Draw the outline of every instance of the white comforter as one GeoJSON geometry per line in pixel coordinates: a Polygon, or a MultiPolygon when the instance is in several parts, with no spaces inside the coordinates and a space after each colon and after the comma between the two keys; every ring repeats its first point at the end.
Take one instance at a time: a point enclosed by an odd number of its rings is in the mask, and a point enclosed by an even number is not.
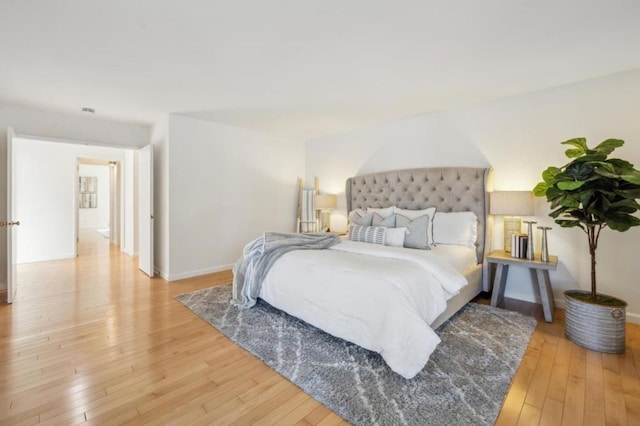
{"type": "Polygon", "coordinates": [[[406,378],[412,378],[423,368],[440,339],[428,325],[446,309],[446,301],[467,284],[465,277],[434,251],[406,249],[346,241],[325,250],[292,251],[278,259],[265,278],[260,295],[268,303],[329,333],[381,354],[391,369],[406,378]]]}

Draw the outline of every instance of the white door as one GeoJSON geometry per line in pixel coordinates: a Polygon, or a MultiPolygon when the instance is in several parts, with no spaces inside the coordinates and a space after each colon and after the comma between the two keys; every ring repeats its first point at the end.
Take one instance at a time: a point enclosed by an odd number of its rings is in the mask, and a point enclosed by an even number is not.
{"type": "Polygon", "coordinates": [[[154,240],[154,211],[153,188],[153,145],[148,145],[138,151],[138,175],[139,179],[138,192],[138,202],[139,206],[138,221],[139,259],[139,269],[151,277],[154,277],[154,258],[153,254],[154,240]]]}
{"type": "Polygon", "coordinates": [[[17,286],[16,262],[17,260],[17,227],[20,223],[16,218],[16,204],[15,199],[16,195],[16,180],[15,171],[13,166],[14,160],[13,140],[15,134],[12,128],[8,128],[7,135],[7,216],[6,220],[7,238],[7,302],[12,303],[16,294],[17,286]]]}

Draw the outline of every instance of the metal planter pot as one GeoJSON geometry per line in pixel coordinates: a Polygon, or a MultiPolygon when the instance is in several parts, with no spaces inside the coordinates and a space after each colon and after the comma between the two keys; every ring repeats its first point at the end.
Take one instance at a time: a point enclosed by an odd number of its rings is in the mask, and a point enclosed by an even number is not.
{"type": "Polygon", "coordinates": [[[588,349],[609,353],[624,353],[625,349],[626,315],[626,309],[627,303],[619,299],[622,306],[609,306],[592,303],[577,299],[571,294],[589,294],[589,292],[578,290],[570,290],[564,292],[565,300],[565,334],[569,340],[588,349]]]}

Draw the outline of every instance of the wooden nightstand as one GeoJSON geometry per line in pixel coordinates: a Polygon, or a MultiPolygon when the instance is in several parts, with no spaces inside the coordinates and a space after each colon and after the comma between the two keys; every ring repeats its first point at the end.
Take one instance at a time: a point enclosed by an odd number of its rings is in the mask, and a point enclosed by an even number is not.
{"type": "Polygon", "coordinates": [[[536,255],[534,260],[515,258],[508,253],[502,250],[497,250],[490,253],[486,259],[489,264],[496,264],[497,268],[492,293],[491,306],[498,306],[503,300],[506,283],[508,274],[509,266],[520,266],[529,268],[532,282],[535,286],[539,287],[542,300],[545,321],[549,322],[553,322],[553,316],[555,307],[549,274],[549,270],[556,270],[558,261],[557,256],[549,256],[549,262],[542,262],[539,255],[536,255]]]}

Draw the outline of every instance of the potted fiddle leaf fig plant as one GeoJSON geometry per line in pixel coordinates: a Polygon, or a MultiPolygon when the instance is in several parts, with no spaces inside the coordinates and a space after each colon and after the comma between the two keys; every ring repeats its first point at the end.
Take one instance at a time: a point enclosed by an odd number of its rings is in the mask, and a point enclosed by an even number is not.
{"type": "Polygon", "coordinates": [[[533,191],[536,196],[546,197],[552,210],[550,215],[560,227],[578,228],[586,234],[591,262],[591,291],[571,290],[565,292],[565,332],[568,339],[584,347],[602,352],[623,353],[625,349],[626,302],[618,298],[598,293],[596,277],[596,253],[601,230],[608,228],[622,233],[640,224],[640,219],[634,215],[640,208],[640,172],[628,161],[609,157],[615,149],[624,145],[624,140],[608,139],[593,148],[588,147],[585,138],[575,138],[561,143],[570,147],[564,152],[570,161],[561,167],[548,167],[542,174],[543,181],[537,184],[533,191]]]}

